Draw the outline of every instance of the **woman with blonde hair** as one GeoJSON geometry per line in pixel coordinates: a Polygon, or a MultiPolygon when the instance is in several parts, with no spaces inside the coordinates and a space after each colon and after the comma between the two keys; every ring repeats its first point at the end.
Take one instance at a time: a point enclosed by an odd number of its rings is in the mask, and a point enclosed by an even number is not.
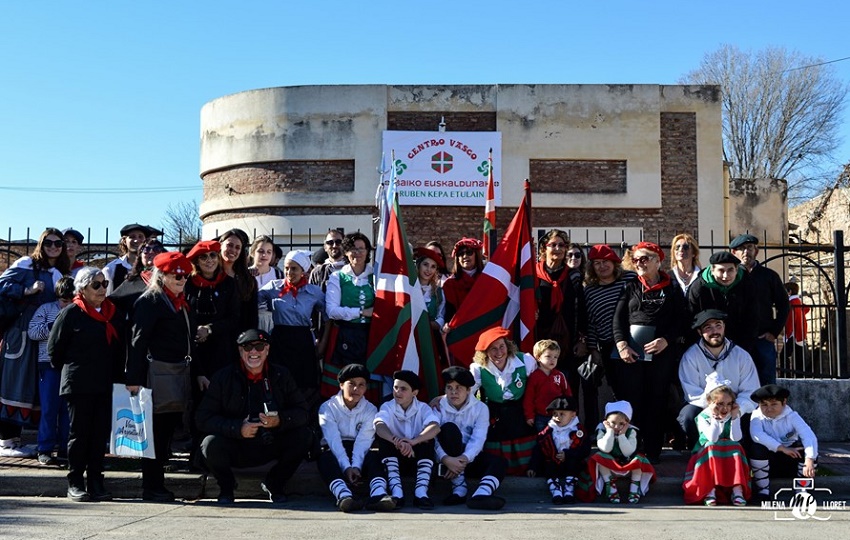
{"type": "Polygon", "coordinates": [[[695,239],[690,235],[686,233],[681,233],[674,237],[670,247],[671,261],[671,273],[678,281],[681,289],[686,297],[689,288],[696,280],[699,275],[701,264],[699,258],[699,247],[695,239]]]}

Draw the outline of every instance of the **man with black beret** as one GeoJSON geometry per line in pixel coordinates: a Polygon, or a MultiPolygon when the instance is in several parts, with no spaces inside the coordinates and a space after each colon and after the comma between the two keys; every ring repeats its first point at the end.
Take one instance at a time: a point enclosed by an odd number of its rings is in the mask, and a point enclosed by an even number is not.
{"type": "MultiPolygon", "coordinates": [[[[334,496],[338,510],[350,513],[363,507],[353,496],[351,488],[360,485],[365,477],[368,482],[379,472],[376,452],[371,451],[375,436],[374,419],[378,409],[365,398],[370,373],[362,364],[349,364],[341,369],[338,374],[340,392],[319,406],[319,422],[323,437],[321,443],[322,450],[317,463],[320,474],[334,496]]],[[[392,498],[387,495],[369,502],[368,509],[375,511],[388,511],[396,508],[392,498]]]]}
{"type": "Polygon", "coordinates": [[[115,289],[122,284],[135,264],[140,246],[147,240],[150,230],[147,226],[141,225],[137,223],[132,223],[121,228],[121,237],[118,244],[119,253],[119,257],[111,261],[104,267],[103,272],[106,276],[109,283],[107,290],[107,295],[111,294],[115,289]]]}
{"type": "Polygon", "coordinates": [[[759,387],[757,371],[749,353],[725,337],[727,315],[720,310],[710,309],[699,312],[694,318],[692,328],[700,338],[698,342],[686,350],[679,363],[679,378],[687,402],[681,410],[678,417],[679,424],[687,436],[688,449],[697,445],[698,435],[695,419],[708,405],[706,398],[706,390],[721,384],[728,386],[738,395],[737,399],[742,415],[742,427],[745,439],[749,440],[749,415],[757,406],[748,396],[759,387]]]}
{"type": "Polygon", "coordinates": [[[776,382],[776,355],[775,340],[783,330],[790,308],[789,302],[782,278],[774,271],[761,264],[757,261],[759,250],[757,237],[749,234],[741,234],[730,243],[730,249],[742,262],[742,266],[750,276],[754,293],[754,305],[757,335],[753,357],[757,367],[761,384],[770,384],[776,382]]]}
{"type": "MultiPolygon", "coordinates": [[[[741,261],[729,251],[722,251],[711,254],[709,265],[701,271],[699,277],[688,290],[688,308],[691,319],[701,312],[708,309],[718,309],[726,314],[726,337],[736,344],[754,355],[757,332],[755,305],[755,293],[750,278],[741,266],[741,261]]],[[[698,335],[690,334],[686,342],[691,345],[698,339],[698,335]]]]}
{"type": "Polygon", "coordinates": [[[312,432],[307,425],[308,407],[294,380],[285,368],[268,363],[270,335],[262,330],[246,330],[237,339],[241,360],[239,364],[225,367],[214,375],[196,413],[196,421],[199,431],[206,434],[200,448],[205,465],[217,479],[220,488],[219,503],[230,504],[234,502],[235,479],[232,471],[234,467],[253,467],[277,460],[261,486],[272,502],[278,504],[286,502],[283,488],[306,456],[312,441],[312,432]]]}
{"type": "Polygon", "coordinates": [[[469,508],[495,510],[504,507],[505,499],[494,495],[504,477],[508,464],[504,457],[483,452],[489,426],[489,409],[469,391],[475,384],[474,376],[468,369],[458,366],[453,366],[441,371],[445,387],[445,395],[440,398],[436,411],[440,419],[440,432],[437,437],[436,456],[444,470],[442,476],[452,483],[452,492],[443,502],[447,505],[457,505],[466,503],[469,508]],[[467,476],[482,478],[472,497],[467,498],[467,476]]]}

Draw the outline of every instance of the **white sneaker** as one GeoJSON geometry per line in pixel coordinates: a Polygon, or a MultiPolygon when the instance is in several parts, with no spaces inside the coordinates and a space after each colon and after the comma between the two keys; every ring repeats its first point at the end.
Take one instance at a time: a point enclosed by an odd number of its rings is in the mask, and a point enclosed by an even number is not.
{"type": "Polygon", "coordinates": [[[6,440],[0,441],[0,457],[21,458],[32,458],[37,454],[36,449],[29,446],[25,446],[21,445],[19,439],[10,439],[6,440]]]}

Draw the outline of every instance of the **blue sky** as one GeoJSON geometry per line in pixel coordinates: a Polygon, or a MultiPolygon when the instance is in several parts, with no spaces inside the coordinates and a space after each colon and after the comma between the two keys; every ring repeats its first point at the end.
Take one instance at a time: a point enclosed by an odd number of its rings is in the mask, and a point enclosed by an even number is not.
{"type": "MultiPolygon", "coordinates": [[[[846,32],[850,9],[845,2],[725,1],[697,4],[681,2],[572,2],[436,1],[419,3],[375,1],[251,2],[113,2],[0,2],[0,201],[0,237],[23,238],[29,226],[33,238],[46,226],[92,228],[93,240],[101,240],[106,226],[114,240],[120,227],[129,221],[159,225],[170,202],[202,199],[199,171],[199,112],[204,103],[223,95],[262,87],[319,84],[675,83],[721,43],[732,43],[744,49],[782,46],[830,61],[850,56],[846,32]],[[102,193],[98,190],[147,187],[155,193],[102,193]],[[72,193],[42,191],[66,188],[72,193]]],[[[850,160],[850,113],[845,113],[845,143],[837,159],[850,160]]],[[[850,60],[834,64],[839,79],[850,82],[850,60]]]]}

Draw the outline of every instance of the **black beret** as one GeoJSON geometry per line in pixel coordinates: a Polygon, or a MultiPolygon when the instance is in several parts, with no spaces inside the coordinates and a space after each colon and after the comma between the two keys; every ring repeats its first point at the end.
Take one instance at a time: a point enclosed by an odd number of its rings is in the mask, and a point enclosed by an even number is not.
{"type": "Polygon", "coordinates": [[[444,383],[444,385],[450,382],[456,382],[462,386],[469,388],[475,385],[474,377],[468,369],[458,366],[452,366],[445,369],[441,372],[444,383]]]}
{"type": "Polygon", "coordinates": [[[410,385],[413,390],[419,390],[421,387],[421,381],[418,375],[412,371],[408,370],[402,370],[394,372],[393,377],[394,380],[400,380],[410,385]]]}
{"type": "Polygon", "coordinates": [[[712,254],[709,259],[709,264],[716,264],[731,263],[737,265],[741,265],[741,260],[730,252],[726,251],[720,251],[712,254]]]}
{"type": "Polygon", "coordinates": [[[558,410],[578,411],[578,405],[576,399],[572,396],[568,396],[566,397],[560,397],[553,400],[547,407],[547,412],[558,410]]]}
{"type": "Polygon", "coordinates": [[[127,236],[131,231],[136,230],[140,230],[145,236],[149,235],[150,230],[148,227],[141,225],[137,223],[134,223],[123,226],[120,231],[121,236],[127,236]]]}
{"type": "Polygon", "coordinates": [[[790,395],[790,390],[772,383],[759,388],[750,395],[751,399],[756,402],[769,399],[773,399],[781,401],[787,399],[790,395]]]}
{"type": "Polygon", "coordinates": [[[367,368],[361,364],[349,364],[341,369],[338,374],[338,382],[343,383],[354,378],[363,378],[368,381],[370,377],[370,374],[367,368]]]}
{"type": "Polygon", "coordinates": [[[759,240],[756,236],[749,234],[742,234],[733,239],[729,246],[732,249],[738,248],[744,244],[749,243],[758,244],[759,240]]]}
{"type": "Polygon", "coordinates": [[[238,337],[237,340],[237,344],[241,345],[258,341],[268,343],[269,341],[269,335],[265,332],[261,330],[255,329],[243,331],[238,337]]]}
{"type": "Polygon", "coordinates": [[[84,240],[84,237],[82,233],[72,228],[68,228],[62,231],[64,236],[70,235],[74,237],[79,244],[83,244],[84,240]]]}
{"type": "Polygon", "coordinates": [[[725,321],[727,318],[727,314],[723,311],[716,309],[706,309],[706,310],[699,312],[694,318],[691,328],[695,330],[701,328],[701,326],[710,320],[715,319],[725,321]]]}

